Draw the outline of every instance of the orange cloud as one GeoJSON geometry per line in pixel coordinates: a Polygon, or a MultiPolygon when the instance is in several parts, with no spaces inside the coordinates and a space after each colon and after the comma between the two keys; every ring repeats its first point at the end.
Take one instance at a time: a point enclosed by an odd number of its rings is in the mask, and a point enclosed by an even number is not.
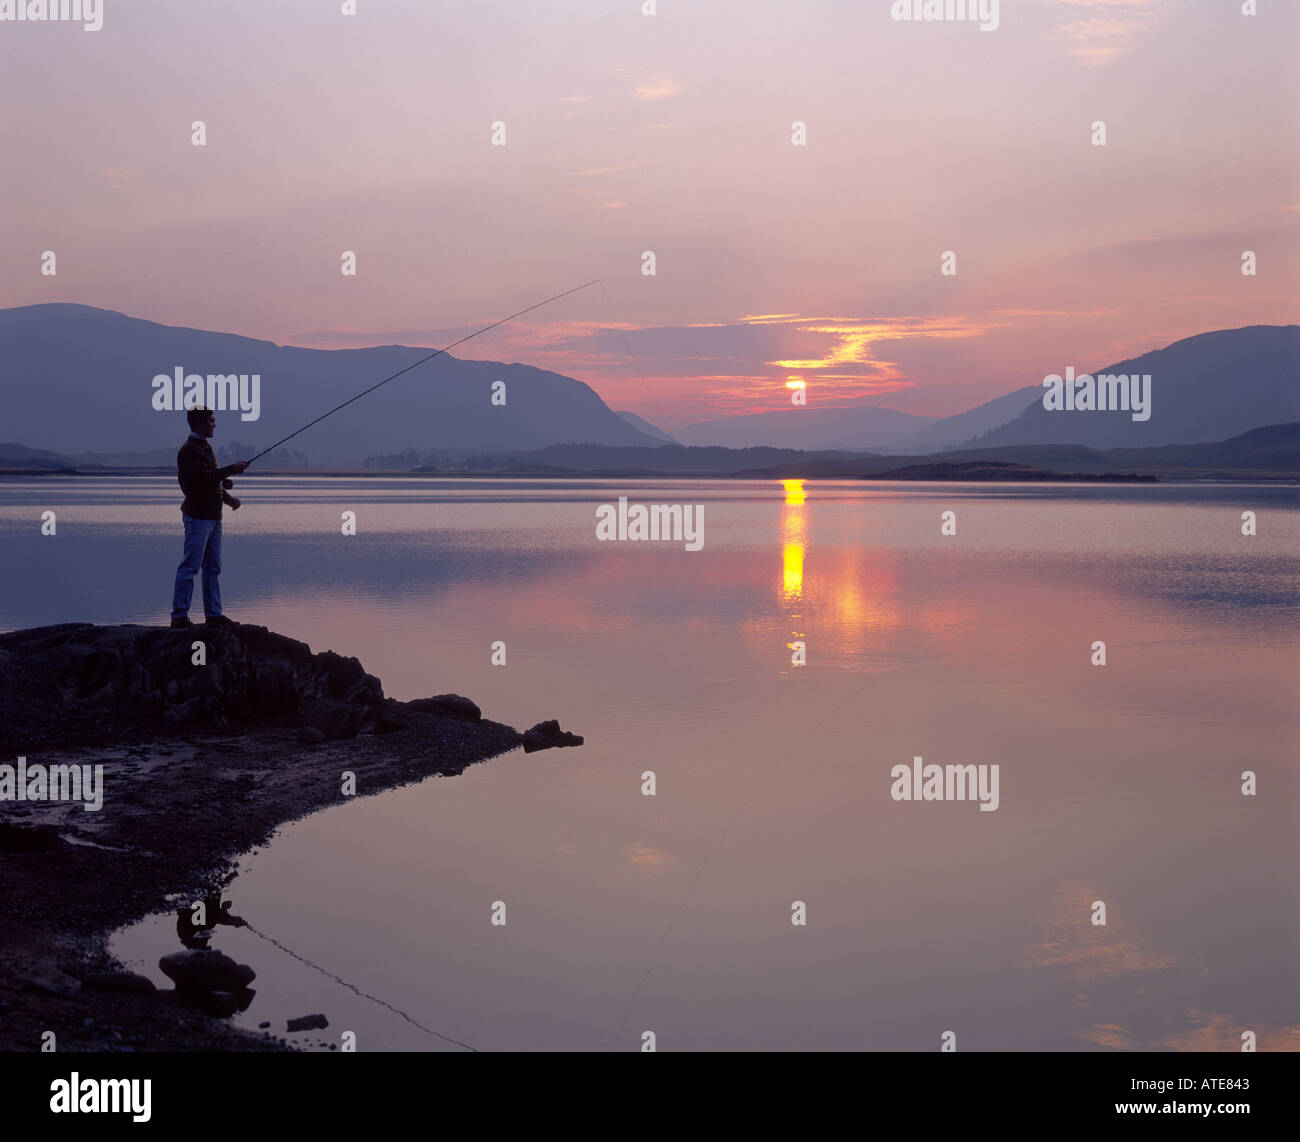
{"type": "Polygon", "coordinates": [[[655,77],[642,80],[635,85],[635,93],[638,98],[644,101],[658,101],[672,98],[685,89],[684,85],[671,77],[655,77]]]}
{"type": "Polygon", "coordinates": [[[818,358],[784,359],[765,362],[775,368],[805,370],[830,370],[843,379],[894,382],[898,388],[913,383],[904,380],[898,362],[880,360],[874,356],[874,342],[917,338],[950,339],[981,336],[990,329],[998,327],[1000,323],[975,324],[963,318],[902,318],[867,322],[844,319],[824,319],[795,325],[799,332],[829,334],[834,338],[824,355],[818,358]],[[844,369],[855,365],[872,367],[870,373],[844,373],[844,369]]]}
{"type": "Polygon", "coordinates": [[[1054,37],[1065,42],[1067,54],[1086,66],[1105,66],[1133,50],[1142,35],[1160,24],[1169,8],[1168,0],[1053,0],[1058,4],[1071,10],[1074,17],[1059,27],[1054,37]]]}
{"type": "Polygon", "coordinates": [[[628,863],[656,873],[662,873],[676,864],[676,858],[666,851],[647,845],[638,842],[628,845],[626,849],[628,863]]]}

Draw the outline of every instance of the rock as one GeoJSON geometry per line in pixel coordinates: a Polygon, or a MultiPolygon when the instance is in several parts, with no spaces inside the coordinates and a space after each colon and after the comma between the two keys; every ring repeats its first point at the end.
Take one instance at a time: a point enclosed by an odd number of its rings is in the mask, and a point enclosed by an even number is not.
{"type": "Polygon", "coordinates": [[[406,728],[405,723],[395,718],[381,717],[376,720],[374,727],[374,733],[380,735],[398,732],[406,728]]]}
{"type": "Polygon", "coordinates": [[[187,993],[184,997],[187,1002],[208,1014],[220,1018],[227,1018],[248,1009],[256,993],[253,989],[244,988],[233,992],[221,990],[216,991],[187,993]]]}
{"type": "Polygon", "coordinates": [[[287,1020],[287,1031],[292,1033],[305,1030],[324,1029],[328,1027],[328,1021],[323,1014],[313,1014],[308,1016],[287,1020]]]}
{"type": "Polygon", "coordinates": [[[325,651],[317,656],[319,667],[319,692],[324,696],[364,705],[373,705],[383,700],[382,689],[377,679],[366,673],[359,660],[354,657],[343,657],[331,651],[325,651]]]}
{"type": "MultiPolygon", "coordinates": [[[[330,652],[314,654],[308,645],[250,624],[182,629],[120,625],[66,624],[0,634],[0,744],[16,743],[20,754],[29,741],[102,741],[112,734],[135,732],[140,722],[164,718],[176,727],[204,724],[217,728],[298,714],[309,700],[321,703],[321,710],[340,703],[357,709],[363,716],[386,702],[379,680],[366,672],[358,660],[330,652]],[[194,665],[192,643],[205,645],[206,665],[194,665]]],[[[351,737],[353,718],[339,717],[337,736],[351,737]]]]}
{"type": "Polygon", "coordinates": [[[217,951],[190,950],[170,954],[159,959],[159,968],[175,983],[178,992],[197,993],[240,992],[256,977],[252,967],[239,964],[231,958],[217,951]]]}
{"type": "Polygon", "coordinates": [[[0,822],[0,853],[20,853],[47,852],[56,848],[60,842],[57,827],[47,824],[27,826],[0,822]]]}
{"type": "Polygon", "coordinates": [[[329,738],[338,740],[355,738],[361,727],[362,715],[360,711],[346,706],[332,708],[320,721],[319,729],[329,738]]]}
{"type": "Polygon", "coordinates": [[[94,650],[81,661],[79,692],[81,697],[88,697],[97,693],[107,687],[117,688],[123,679],[123,664],[121,654],[111,646],[94,650]]]}
{"type": "Polygon", "coordinates": [[[258,1024],[259,1029],[268,1029],[272,1024],[268,1021],[263,1021],[258,1024]]]}
{"type": "Polygon", "coordinates": [[[72,994],[77,982],[60,972],[53,974],[34,974],[18,972],[14,977],[28,990],[55,997],[64,997],[72,994]]]}
{"type": "Polygon", "coordinates": [[[254,703],[258,712],[264,715],[289,714],[296,713],[298,708],[298,694],[294,687],[291,670],[281,666],[273,666],[265,670],[259,671],[254,679],[253,692],[254,703]]]}
{"type": "Polygon", "coordinates": [[[584,744],[584,737],[560,729],[558,721],[551,719],[536,724],[522,735],[522,741],[526,754],[549,748],[572,746],[580,746],[584,744]]]}
{"type": "Polygon", "coordinates": [[[184,722],[198,721],[206,715],[202,699],[196,696],[174,706],[167,715],[174,715],[176,720],[184,722]]]}
{"type": "Polygon", "coordinates": [[[409,707],[423,712],[470,721],[480,721],[482,716],[480,708],[470,699],[456,694],[441,694],[433,697],[413,700],[408,703],[409,707]]]}
{"type": "Polygon", "coordinates": [[[326,740],[326,736],[320,729],[310,726],[305,726],[298,729],[296,736],[298,741],[307,744],[318,744],[326,740]]]}
{"type": "Polygon", "coordinates": [[[145,977],[134,973],[113,971],[91,973],[82,980],[82,990],[95,990],[126,994],[153,994],[157,990],[152,981],[145,977]]]}

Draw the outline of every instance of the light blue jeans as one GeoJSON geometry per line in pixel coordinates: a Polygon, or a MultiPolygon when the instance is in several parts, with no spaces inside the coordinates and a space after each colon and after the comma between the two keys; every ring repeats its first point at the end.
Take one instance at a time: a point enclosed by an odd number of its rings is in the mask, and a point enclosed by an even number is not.
{"type": "Polygon", "coordinates": [[[195,519],[183,514],[184,530],[184,554],[176,573],[172,609],[172,618],[187,617],[191,602],[195,575],[201,568],[203,601],[205,617],[222,615],[219,581],[222,525],[220,520],[205,520],[195,519]]]}

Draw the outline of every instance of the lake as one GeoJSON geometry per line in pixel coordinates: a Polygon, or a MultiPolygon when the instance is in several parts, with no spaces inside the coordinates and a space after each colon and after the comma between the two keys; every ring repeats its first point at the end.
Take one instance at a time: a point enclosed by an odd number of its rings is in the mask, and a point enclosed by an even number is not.
{"type": "MultiPolygon", "coordinates": [[[[1300,1049],[1300,801],[1296,767],[1300,737],[1300,486],[912,484],[754,481],[248,477],[236,480],[244,509],[226,515],[223,590],[229,615],[358,659],[400,700],[454,690],[519,729],[551,716],[587,739],[582,748],[508,754],[464,771],[326,810],[282,829],[265,849],[245,857],[227,898],[257,929],[391,1008],[372,1002],[244,930],[219,928],[213,946],[255,967],[257,996],[240,1025],[325,1012],[330,1028],[301,1037],[314,1045],[354,1030],[361,1050],[637,1050],[651,1031],[660,1050],[937,1050],[946,1031],[960,1050],[1239,1050],[1246,1030],[1263,1050],[1300,1049]],[[596,540],[597,507],[629,503],[702,505],[703,544],[596,540]],[[969,800],[894,800],[893,768],[998,765],[997,809],[969,800]],[[1242,512],[1256,512],[1258,535],[1242,535],[1242,512]],[[955,512],[956,535],[940,534],[945,511],[955,512]],[[342,534],[342,513],[355,512],[356,535],[342,534]]],[[[169,477],[0,480],[0,628],[69,621],[165,623],[180,545],[179,491],[169,477]],[[57,535],[39,534],[43,511],[55,512],[57,535]]],[[[170,912],[118,933],[114,953],[162,984],[157,958],[180,947],[170,912]]]]}

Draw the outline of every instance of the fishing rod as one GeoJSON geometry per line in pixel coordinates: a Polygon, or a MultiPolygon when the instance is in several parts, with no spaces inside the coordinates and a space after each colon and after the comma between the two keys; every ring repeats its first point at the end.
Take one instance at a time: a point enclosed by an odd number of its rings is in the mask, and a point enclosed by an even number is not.
{"type": "MultiPolygon", "coordinates": [[[[438,350],[387,377],[324,413],[297,430],[258,453],[248,461],[249,465],[302,432],[400,376],[444,353],[480,335],[530,312],[595,284],[600,284],[600,279],[594,279],[529,306],[481,328],[438,350]]],[[[224,481],[226,488],[233,486],[233,482],[224,481]]]]}

